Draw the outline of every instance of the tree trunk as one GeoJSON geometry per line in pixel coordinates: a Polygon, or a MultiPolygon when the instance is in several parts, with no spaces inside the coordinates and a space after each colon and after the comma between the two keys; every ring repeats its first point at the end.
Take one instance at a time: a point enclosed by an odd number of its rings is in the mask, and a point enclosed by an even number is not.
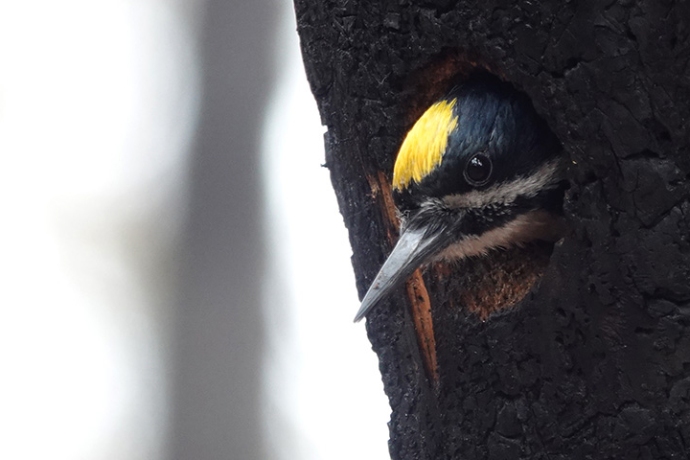
{"type": "Polygon", "coordinates": [[[569,163],[565,213],[572,232],[548,251],[504,251],[454,266],[434,266],[368,315],[367,331],[379,359],[386,392],[392,405],[390,450],[393,459],[678,459],[690,457],[690,161],[688,128],[690,107],[690,1],[550,1],[536,2],[429,0],[423,2],[360,0],[319,1],[296,0],[297,20],[308,77],[326,127],[326,159],[353,249],[353,263],[362,296],[396,240],[397,230],[389,187],[396,151],[412,123],[452,77],[479,68],[488,69],[527,94],[563,144],[569,163]],[[484,278],[499,286],[497,275],[522,264],[532,290],[510,308],[488,308],[470,288],[484,278]]]}

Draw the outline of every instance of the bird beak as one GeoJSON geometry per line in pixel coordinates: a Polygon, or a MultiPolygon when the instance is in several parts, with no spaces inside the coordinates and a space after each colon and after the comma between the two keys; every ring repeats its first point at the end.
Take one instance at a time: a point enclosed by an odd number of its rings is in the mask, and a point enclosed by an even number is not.
{"type": "Polygon", "coordinates": [[[393,250],[381,268],[363,299],[360,308],[353,321],[358,322],[375,306],[394,289],[404,282],[417,268],[442,249],[450,242],[452,232],[448,231],[448,227],[444,227],[430,233],[428,228],[415,228],[411,229],[409,227],[403,230],[398,241],[393,250]]]}

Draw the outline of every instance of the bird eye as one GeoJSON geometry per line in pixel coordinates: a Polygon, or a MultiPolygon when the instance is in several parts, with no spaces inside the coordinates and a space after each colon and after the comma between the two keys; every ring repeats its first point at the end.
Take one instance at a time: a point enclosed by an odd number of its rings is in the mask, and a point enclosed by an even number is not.
{"type": "Polygon", "coordinates": [[[464,175],[466,179],[471,185],[478,186],[486,184],[490,177],[493,169],[491,160],[485,154],[477,154],[472,157],[465,167],[464,175]]]}

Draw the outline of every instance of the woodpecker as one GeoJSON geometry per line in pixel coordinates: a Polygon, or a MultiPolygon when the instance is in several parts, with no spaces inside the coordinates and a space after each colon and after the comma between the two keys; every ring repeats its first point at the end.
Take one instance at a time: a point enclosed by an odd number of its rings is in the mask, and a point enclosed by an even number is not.
{"type": "Polygon", "coordinates": [[[457,260],[537,240],[556,241],[563,236],[562,201],[566,184],[563,174],[562,149],[558,140],[535,110],[527,96],[492,75],[476,74],[451,90],[427,109],[408,132],[399,150],[394,167],[392,184],[393,196],[401,223],[400,238],[368,290],[355,317],[356,322],[360,320],[394,289],[404,282],[418,267],[437,260],[457,260]]]}

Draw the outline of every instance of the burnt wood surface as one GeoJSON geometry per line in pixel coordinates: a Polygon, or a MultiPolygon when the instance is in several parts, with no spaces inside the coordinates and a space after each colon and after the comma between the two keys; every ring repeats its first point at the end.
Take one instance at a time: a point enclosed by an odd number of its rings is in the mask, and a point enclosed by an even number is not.
{"type": "MultiPolygon", "coordinates": [[[[433,376],[418,339],[409,298],[404,288],[369,315],[366,328],[379,362],[384,385],[391,404],[390,449],[392,459],[690,459],[690,77],[690,1],[456,1],[296,0],[297,24],[307,73],[326,131],[326,162],[350,238],[358,289],[362,296],[393,245],[397,234],[388,189],[395,155],[404,135],[424,107],[443,90],[448,79],[477,67],[490,70],[528,94],[563,144],[569,165],[565,212],[572,232],[556,245],[541,278],[516,306],[486,315],[479,315],[461,301],[469,280],[487,261],[477,260],[429,270],[423,275],[430,299],[436,351],[433,376]]],[[[521,260],[521,250],[494,255],[494,259],[521,260]]]]}

